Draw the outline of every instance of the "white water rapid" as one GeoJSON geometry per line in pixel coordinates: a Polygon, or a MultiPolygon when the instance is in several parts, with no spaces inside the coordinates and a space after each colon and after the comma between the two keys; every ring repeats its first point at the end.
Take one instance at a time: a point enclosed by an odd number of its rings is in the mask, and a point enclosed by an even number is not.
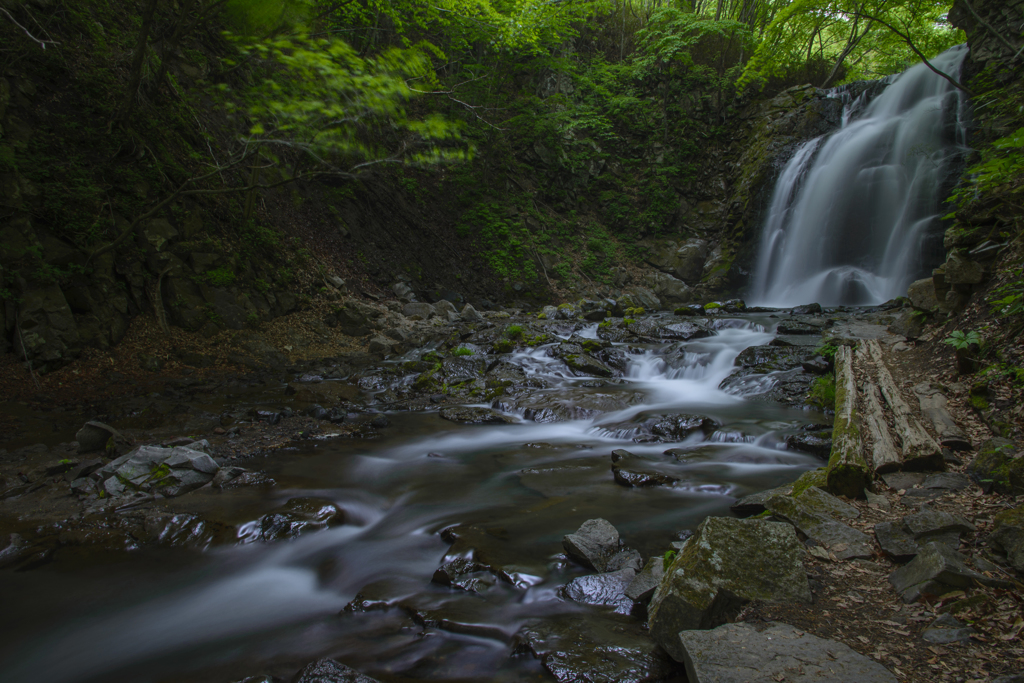
{"type": "MultiPolygon", "coordinates": [[[[949,168],[965,148],[965,134],[961,119],[963,103],[958,89],[921,63],[899,76],[865,107],[860,98],[849,104],[841,130],[805,143],[792,158],[777,181],[763,231],[758,260],[748,301],[761,305],[786,307],[816,302],[826,305],[879,303],[907,293],[905,288],[929,266],[933,257],[928,239],[936,237],[940,218],[945,212],[940,191],[949,168]]],[[[937,69],[956,76],[968,49],[960,45],[931,60],[937,69]]]]}

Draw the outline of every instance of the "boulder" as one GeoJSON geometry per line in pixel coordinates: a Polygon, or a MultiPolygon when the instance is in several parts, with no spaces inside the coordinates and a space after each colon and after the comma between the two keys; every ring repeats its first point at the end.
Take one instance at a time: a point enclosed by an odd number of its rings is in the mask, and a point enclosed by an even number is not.
{"type": "Polygon", "coordinates": [[[395,343],[394,341],[385,336],[377,335],[370,339],[368,347],[368,352],[376,354],[390,354],[395,343]]]}
{"type": "Polygon", "coordinates": [[[768,499],[776,495],[787,495],[791,493],[793,489],[793,484],[789,484],[747,495],[741,498],[735,503],[730,506],[730,510],[739,516],[744,517],[761,514],[766,510],[765,504],[768,499]]]}
{"type": "Polygon", "coordinates": [[[816,303],[804,305],[794,307],[791,311],[791,314],[798,315],[807,315],[822,314],[822,308],[820,304],[816,303]]]}
{"type": "Polygon", "coordinates": [[[984,277],[984,270],[981,264],[971,260],[957,251],[952,251],[945,262],[945,281],[952,285],[970,285],[982,283],[984,277]]]}
{"type": "Polygon", "coordinates": [[[430,304],[426,303],[410,303],[404,305],[402,312],[404,316],[409,317],[418,316],[424,320],[428,320],[436,314],[434,307],[430,304]]]}
{"type": "Polygon", "coordinates": [[[472,323],[481,322],[484,320],[483,316],[470,304],[466,304],[459,314],[463,321],[472,323]]]}
{"type": "Polygon", "coordinates": [[[618,532],[607,520],[599,518],[585,521],[575,533],[564,536],[562,543],[568,557],[582,565],[600,572],[608,571],[613,561],[620,552],[621,543],[618,532]]]}
{"type": "Polygon", "coordinates": [[[689,303],[693,298],[692,290],[686,283],[667,273],[656,272],[647,274],[644,280],[645,284],[659,299],[663,307],[667,309],[673,309],[681,305],[689,303]]]}
{"type": "Polygon", "coordinates": [[[988,539],[990,546],[1006,555],[1007,560],[1017,571],[1024,572],[1024,506],[1004,511],[995,516],[993,530],[988,539]]]}
{"type": "Polygon", "coordinates": [[[960,588],[972,587],[976,581],[986,585],[1001,585],[1003,581],[995,581],[967,567],[964,557],[943,543],[930,542],[926,544],[912,561],[892,573],[889,578],[890,582],[906,603],[913,603],[925,595],[939,596],[960,588]]]}
{"type": "Polygon", "coordinates": [[[908,287],[907,295],[914,307],[920,310],[931,311],[939,306],[939,302],[936,295],[935,285],[932,277],[917,280],[908,287]]]}
{"type": "Polygon", "coordinates": [[[876,524],[874,528],[876,539],[884,552],[897,562],[907,562],[917,555],[925,544],[932,542],[942,543],[955,551],[959,547],[961,534],[974,531],[974,525],[961,517],[952,514],[923,507],[920,511],[905,517],[897,522],[888,522],[876,524]]]}
{"type": "Polygon", "coordinates": [[[1020,451],[1011,440],[1003,438],[992,438],[983,443],[978,453],[965,472],[986,491],[1015,496],[1024,495],[1024,451],[1020,451]]]}
{"type": "Polygon", "coordinates": [[[741,623],[723,625],[712,630],[688,630],[677,634],[689,683],[774,683],[781,681],[804,683],[823,681],[855,681],[859,683],[896,683],[896,677],[880,664],[856,652],[844,644],[820,638],[778,621],[763,624],[741,623]]]}
{"type": "Polygon", "coordinates": [[[376,679],[371,678],[332,659],[322,659],[305,666],[291,679],[290,683],[379,683],[376,679]]]}
{"type": "Polygon", "coordinates": [[[640,573],[636,574],[625,591],[625,595],[636,603],[645,603],[650,600],[664,576],[664,557],[656,556],[649,559],[640,573]]]}
{"type": "Polygon", "coordinates": [[[76,440],[79,444],[78,453],[87,453],[106,450],[108,445],[112,439],[124,440],[124,438],[118,431],[106,424],[95,421],[91,421],[86,423],[76,434],[76,440]]]}
{"type": "Polygon", "coordinates": [[[810,603],[812,596],[802,562],[804,551],[791,525],[759,519],[738,519],[710,517],[700,525],[670,566],[651,600],[648,612],[651,634],[674,659],[685,662],[685,653],[678,636],[680,631],[713,628],[735,616],[745,603],[751,600],[810,603]]]}

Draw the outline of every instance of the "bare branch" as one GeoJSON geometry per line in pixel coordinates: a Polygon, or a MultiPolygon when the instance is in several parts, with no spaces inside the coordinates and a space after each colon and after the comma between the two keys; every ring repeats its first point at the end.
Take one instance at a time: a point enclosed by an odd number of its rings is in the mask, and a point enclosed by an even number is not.
{"type": "Polygon", "coordinates": [[[41,49],[45,49],[47,44],[56,45],[60,43],[50,40],[44,40],[36,37],[25,27],[20,24],[9,11],[3,8],[0,8],[0,12],[3,12],[9,19],[13,23],[19,28],[33,41],[40,45],[41,49]]]}

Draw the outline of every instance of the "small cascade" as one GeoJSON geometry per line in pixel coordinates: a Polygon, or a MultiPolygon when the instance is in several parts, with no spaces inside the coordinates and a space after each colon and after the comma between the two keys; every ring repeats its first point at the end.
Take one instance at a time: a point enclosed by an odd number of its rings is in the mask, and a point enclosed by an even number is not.
{"type": "MultiPolygon", "coordinates": [[[[870,100],[863,95],[851,101],[848,91],[836,94],[846,106],[841,130],[805,143],[792,158],[777,181],[764,227],[750,299],[761,305],[790,306],[816,302],[826,305],[879,303],[906,293],[906,287],[941,257],[942,186],[952,166],[965,149],[965,130],[961,118],[964,103],[959,90],[921,63],[895,78],[878,96],[870,100]]],[[[955,76],[968,52],[965,46],[957,46],[932,60],[937,69],[955,76]]]]}

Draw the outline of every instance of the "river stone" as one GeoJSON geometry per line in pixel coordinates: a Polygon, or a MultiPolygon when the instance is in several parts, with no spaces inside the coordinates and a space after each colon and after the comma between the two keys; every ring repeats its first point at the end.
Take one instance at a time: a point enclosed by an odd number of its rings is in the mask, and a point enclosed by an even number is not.
{"type": "Polygon", "coordinates": [[[112,427],[103,423],[94,421],[90,421],[85,423],[81,429],[76,433],[76,440],[79,444],[78,449],[78,453],[86,453],[105,450],[111,439],[123,439],[122,435],[112,427]]]}
{"type": "Polygon", "coordinates": [[[286,538],[294,538],[305,532],[323,529],[333,523],[341,523],[344,519],[344,513],[331,501],[313,497],[297,497],[289,500],[282,506],[260,518],[259,523],[259,539],[266,541],[274,541],[286,538]]]}
{"type": "Polygon", "coordinates": [[[896,683],[896,677],[880,664],[856,652],[844,644],[820,638],[778,621],[764,624],[739,623],[723,625],[712,630],[688,630],[677,634],[689,683],[754,683],[840,681],[863,683],[896,683]]]}
{"type": "Polygon", "coordinates": [[[993,530],[988,539],[990,545],[1006,554],[1007,560],[1016,570],[1024,572],[1024,506],[1004,511],[995,516],[993,530]]]}
{"type": "Polygon", "coordinates": [[[664,559],[660,555],[650,558],[640,573],[635,576],[625,591],[625,596],[638,603],[645,603],[650,600],[664,576],[664,559]]]}
{"type": "Polygon", "coordinates": [[[786,438],[785,442],[788,449],[795,450],[812,454],[824,459],[827,459],[831,451],[832,445],[831,431],[818,431],[814,432],[802,432],[798,434],[791,435],[786,438]]]}
{"type": "Polygon", "coordinates": [[[599,518],[585,521],[575,533],[566,535],[563,539],[562,544],[569,558],[585,566],[600,572],[606,570],[608,560],[620,550],[620,540],[618,531],[606,520],[599,518]]]}
{"type": "Polygon", "coordinates": [[[788,484],[748,495],[741,498],[735,503],[730,506],[730,510],[741,517],[745,517],[760,514],[765,511],[765,502],[774,495],[787,495],[791,493],[793,489],[793,484],[788,484]]]}
{"type": "Polygon", "coordinates": [[[478,407],[451,406],[440,409],[439,416],[443,419],[462,424],[507,424],[516,422],[515,418],[491,409],[478,407]]]}
{"type": "Polygon", "coordinates": [[[176,497],[203,486],[212,481],[214,475],[190,469],[171,469],[170,472],[151,482],[152,489],[167,497],[176,497]]]}
{"type": "Polygon", "coordinates": [[[291,679],[290,683],[380,683],[375,679],[371,678],[332,659],[325,658],[306,665],[291,679]]]}
{"type": "Polygon", "coordinates": [[[789,312],[794,315],[803,315],[818,314],[822,313],[822,306],[818,303],[813,303],[805,305],[796,306],[789,312]]]}
{"type": "Polygon", "coordinates": [[[215,461],[207,454],[203,452],[184,447],[172,448],[171,455],[162,463],[171,468],[179,468],[192,469],[205,474],[215,475],[219,468],[215,461]]]}
{"type": "Polygon", "coordinates": [[[483,377],[486,371],[487,365],[486,359],[480,355],[464,356],[449,357],[442,360],[442,371],[448,384],[453,385],[483,377]]]}
{"type": "Polygon", "coordinates": [[[614,616],[603,617],[590,613],[573,613],[551,616],[537,623],[525,626],[515,636],[514,652],[521,654],[529,653],[540,660],[545,669],[560,683],[635,683],[665,680],[677,673],[677,667],[638,623],[633,623],[614,616]]]}
{"type": "Polygon", "coordinates": [[[587,419],[606,413],[618,411],[644,402],[644,395],[639,392],[606,392],[577,387],[557,392],[541,392],[529,393],[519,397],[503,397],[495,400],[491,407],[506,412],[521,412],[524,418],[540,423],[546,423],[587,419]]]}
{"type": "Polygon", "coordinates": [[[906,603],[915,602],[924,595],[942,595],[958,588],[969,588],[977,581],[990,586],[994,581],[966,566],[963,556],[943,543],[930,542],[924,545],[916,557],[906,565],[893,572],[888,579],[906,603]]]}
{"type": "Polygon", "coordinates": [[[863,533],[831,518],[821,512],[825,504],[820,507],[809,503],[804,499],[812,490],[819,491],[821,489],[808,489],[799,499],[788,496],[773,496],[765,502],[766,509],[777,517],[784,519],[792,524],[810,539],[824,546],[841,560],[860,558],[865,559],[872,557],[874,550],[870,537],[863,533]]]}
{"type": "Polygon", "coordinates": [[[466,304],[459,314],[462,320],[467,322],[474,323],[482,322],[484,319],[482,315],[470,304],[466,304]]]}
{"type": "Polygon", "coordinates": [[[611,467],[615,482],[623,486],[630,487],[667,486],[679,482],[678,478],[655,471],[647,471],[632,469],[626,469],[614,464],[611,467]]]}
{"type": "Polygon", "coordinates": [[[803,361],[814,353],[809,349],[797,346],[787,347],[764,345],[748,347],[735,358],[734,366],[745,368],[759,374],[766,374],[772,372],[795,369],[801,367],[803,361]]]}
{"type": "Polygon", "coordinates": [[[699,525],[694,535],[672,563],[651,600],[648,612],[651,634],[675,660],[684,661],[684,653],[678,637],[679,631],[713,628],[735,616],[745,603],[751,600],[810,603],[812,598],[802,560],[804,551],[791,525],[759,519],[739,519],[710,517],[699,525]]]}
{"type": "Polygon", "coordinates": [[[620,570],[591,575],[576,577],[560,590],[561,596],[578,603],[611,608],[616,614],[629,615],[632,611],[635,603],[624,593],[636,575],[636,571],[632,568],[625,568],[620,570]]]}
{"type": "Polygon", "coordinates": [[[1021,457],[1021,452],[1011,440],[1003,438],[992,438],[983,443],[978,454],[966,469],[966,473],[987,492],[993,491],[1001,494],[1015,496],[1024,495],[1024,457],[1021,457]]]}
{"type": "Polygon", "coordinates": [[[419,302],[420,303],[409,303],[404,305],[402,312],[404,316],[409,317],[419,316],[422,320],[427,320],[437,314],[434,308],[431,304],[419,302]]]}
{"type": "Polygon", "coordinates": [[[778,325],[776,329],[777,334],[788,335],[819,335],[822,331],[821,327],[810,323],[793,320],[783,320],[778,325]]]}

